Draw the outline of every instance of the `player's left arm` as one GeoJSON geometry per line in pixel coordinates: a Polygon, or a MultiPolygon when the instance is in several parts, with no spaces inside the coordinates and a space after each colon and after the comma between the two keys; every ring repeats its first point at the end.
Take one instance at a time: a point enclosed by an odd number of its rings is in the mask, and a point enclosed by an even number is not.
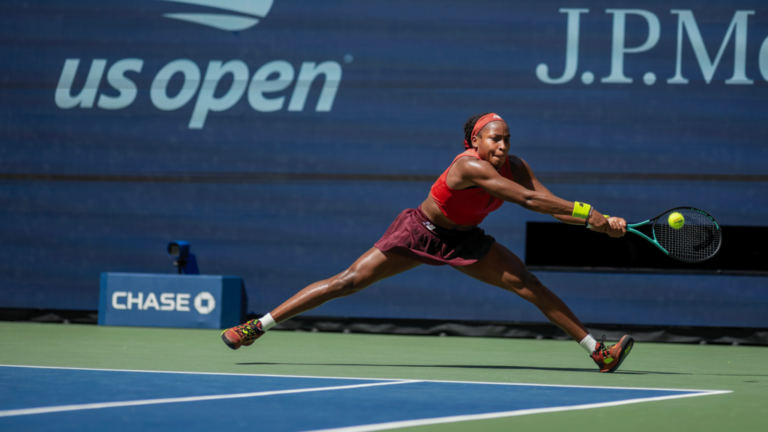
{"type": "MultiPolygon", "coordinates": [[[[527,163],[523,159],[514,156],[510,156],[510,161],[515,168],[514,173],[514,181],[528,189],[549,195],[553,195],[536,177],[533,171],[527,163]]],[[[607,233],[613,237],[622,237],[626,232],[626,222],[623,218],[617,217],[609,217],[608,221],[612,230],[607,233]]],[[[562,215],[551,215],[556,219],[567,224],[584,226],[585,221],[581,219],[572,216],[562,215]]]]}

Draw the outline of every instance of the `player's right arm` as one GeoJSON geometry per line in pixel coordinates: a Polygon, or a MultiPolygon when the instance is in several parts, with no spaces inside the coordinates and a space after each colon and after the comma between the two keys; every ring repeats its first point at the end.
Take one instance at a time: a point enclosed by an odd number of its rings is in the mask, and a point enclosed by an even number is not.
{"type": "MultiPolygon", "coordinates": [[[[461,180],[456,188],[461,189],[472,186],[479,186],[491,195],[497,198],[520,205],[522,207],[535,212],[544,214],[572,216],[575,203],[560,198],[548,191],[547,192],[528,189],[500,175],[491,164],[486,161],[470,158],[462,158],[457,161],[454,168],[458,168],[457,173],[461,180]]],[[[597,210],[593,210],[588,222],[593,226],[596,231],[605,231],[609,226],[605,218],[597,210]]]]}
{"type": "MultiPolygon", "coordinates": [[[[523,159],[514,156],[514,159],[510,158],[510,162],[515,162],[513,165],[519,169],[513,170],[516,182],[527,188],[554,196],[536,177],[531,168],[523,159]]],[[[608,222],[611,229],[605,228],[605,230],[598,230],[593,227],[593,230],[606,233],[615,238],[622,237],[626,232],[626,222],[623,218],[609,217],[608,222]]],[[[585,221],[582,219],[568,215],[551,215],[556,219],[564,223],[575,225],[584,225],[585,221]]]]}

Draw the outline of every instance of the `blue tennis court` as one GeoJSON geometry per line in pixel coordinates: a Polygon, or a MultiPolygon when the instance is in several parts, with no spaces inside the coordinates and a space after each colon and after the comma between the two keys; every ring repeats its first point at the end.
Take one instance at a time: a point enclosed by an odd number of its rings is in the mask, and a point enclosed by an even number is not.
{"type": "Polygon", "coordinates": [[[725,393],[720,391],[569,386],[529,384],[285,376],[163,372],[0,366],[0,430],[123,431],[146,430],[150,431],[181,430],[189,432],[218,430],[247,431],[267,428],[271,432],[332,430],[369,431],[411,426],[601,407],[725,393]]]}

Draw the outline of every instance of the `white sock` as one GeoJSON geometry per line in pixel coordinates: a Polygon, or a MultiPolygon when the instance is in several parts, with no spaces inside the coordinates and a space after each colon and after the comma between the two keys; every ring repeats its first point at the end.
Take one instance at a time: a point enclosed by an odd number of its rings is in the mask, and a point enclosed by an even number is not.
{"type": "Polygon", "coordinates": [[[594,352],[596,345],[596,341],[591,334],[588,334],[584,339],[579,342],[579,345],[583,348],[590,354],[594,352]]]}
{"type": "Polygon", "coordinates": [[[268,313],[259,319],[262,325],[262,331],[266,331],[273,327],[277,324],[273,318],[270,313],[268,313]]]}

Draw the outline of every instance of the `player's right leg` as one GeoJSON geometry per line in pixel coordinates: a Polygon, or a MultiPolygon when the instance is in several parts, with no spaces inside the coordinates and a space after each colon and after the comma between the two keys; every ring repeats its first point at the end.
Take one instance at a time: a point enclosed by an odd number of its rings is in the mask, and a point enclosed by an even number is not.
{"type": "MultiPolygon", "coordinates": [[[[316,282],[304,288],[267,315],[274,323],[279,323],[297,315],[317,307],[328,301],[356,293],[376,282],[417,267],[422,263],[390,252],[383,252],[374,247],[360,257],[346,270],[328,279],[316,282]]],[[[250,345],[263,334],[267,329],[261,321],[254,319],[243,324],[226,330],[222,334],[222,340],[232,349],[250,345]]]]}
{"type": "Polygon", "coordinates": [[[602,372],[615,372],[631,350],[633,345],[633,339],[626,334],[616,345],[608,346],[604,344],[604,337],[602,342],[595,341],[569,307],[553,292],[546,287],[528,270],[522,261],[511,251],[498,242],[493,244],[487,255],[473,264],[467,266],[454,268],[472,277],[488,284],[502,288],[518,295],[538,307],[550,321],[562,329],[586,350],[602,372]]]}

